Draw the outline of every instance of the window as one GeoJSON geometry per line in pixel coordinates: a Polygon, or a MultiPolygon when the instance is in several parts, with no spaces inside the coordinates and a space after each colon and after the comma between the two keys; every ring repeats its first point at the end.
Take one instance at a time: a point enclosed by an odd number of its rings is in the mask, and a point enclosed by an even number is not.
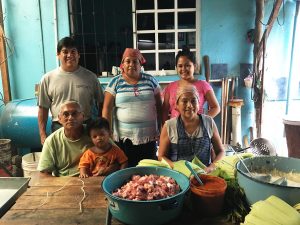
{"type": "Polygon", "coordinates": [[[191,51],[199,53],[199,45],[200,41],[199,34],[199,25],[200,21],[199,17],[200,7],[200,1],[194,0],[132,0],[133,11],[132,15],[133,23],[133,39],[134,47],[140,49],[147,61],[144,68],[149,74],[158,75],[160,70],[164,69],[167,74],[174,74],[175,66],[175,57],[178,51],[185,45],[189,47],[191,51]]]}
{"type": "Polygon", "coordinates": [[[131,0],[81,0],[69,0],[69,11],[71,34],[78,41],[80,56],[80,64],[100,76],[102,72],[112,73],[112,66],[119,66],[123,52],[126,47],[133,47],[132,17],[131,14],[132,11],[131,0]]]}
{"type": "Polygon", "coordinates": [[[199,31],[200,17],[200,0],[90,0],[68,0],[71,35],[75,37],[79,45],[80,59],[80,64],[100,76],[102,72],[112,73],[112,66],[119,66],[123,52],[127,47],[132,48],[139,48],[147,60],[145,67],[146,72],[154,75],[158,75],[160,70],[164,69],[167,74],[175,74],[175,57],[178,51],[185,45],[189,46],[191,50],[195,52],[199,55],[200,43],[199,31]]]}

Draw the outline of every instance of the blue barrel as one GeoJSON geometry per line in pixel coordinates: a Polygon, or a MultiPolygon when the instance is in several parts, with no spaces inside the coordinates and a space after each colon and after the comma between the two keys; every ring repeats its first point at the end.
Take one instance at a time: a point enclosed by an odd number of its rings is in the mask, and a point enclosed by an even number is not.
{"type": "MultiPolygon", "coordinates": [[[[24,99],[14,100],[1,107],[0,114],[0,133],[4,138],[11,139],[15,147],[22,148],[41,148],[40,138],[39,134],[38,123],[38,113],[37,98],[31,98],[29,99],[24,99]]],[[[51,118],[49,116],[47,124],[47,133],[50,133],[51,122],[51,118]]]]}

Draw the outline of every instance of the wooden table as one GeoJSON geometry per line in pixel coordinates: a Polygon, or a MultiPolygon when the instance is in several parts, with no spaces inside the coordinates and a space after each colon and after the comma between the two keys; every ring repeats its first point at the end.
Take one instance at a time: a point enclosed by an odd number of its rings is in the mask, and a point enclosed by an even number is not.
{"type": "MultiPolygon", "coordinates": [[[[57,225],[64,224],[89,224],[94,225],[98,224],[103,225],[111,223],[113,225],[122,225],[122,223],[113,218],[111,220],[107,219],[107,203],[101,184],[103,177],[93,177],[85,179],[80,179],[77,177],[41,177],[34,175],[31,179],[27,190],[16,202],[13,206],[0,220],[0,224],[19,225],[35,224],[48,225],[53,224],[57,225]],[[81,188],[84,181],[84,189],[86,197],[82,203],[82,212],[80,212],[80,207],[79,203],[82,199],[84,194],[81,188]],[[54,195],[50,193],[55,192],[54,195]],[[47,198],[47,192],[49,193],[47,198]]],[[[184,212],[174,221],[173,221],[167,225],[182,225],[186,224],[190,225],[213,224],[227,224],[222,217],[212,219],[196,218],[189,212],[183,209],[184,212]]]]}

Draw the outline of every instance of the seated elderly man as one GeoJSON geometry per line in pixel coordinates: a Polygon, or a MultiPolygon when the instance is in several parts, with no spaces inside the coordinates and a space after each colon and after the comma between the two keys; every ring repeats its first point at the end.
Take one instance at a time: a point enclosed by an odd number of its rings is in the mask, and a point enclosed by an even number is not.
{"type": "Polygon", "coordinates": [[[72,176],[79,175],[78,165],[80,158],[85,150],[92,145],[90,138],[87,134],[83,125],[84,115],[78,102],[70,100],[62,103],[58,117],[60,123],[64,126],[59,129],[46,138],[42,151],[37,170],[43,173],[42,175],[65,176],[72,176]]]}

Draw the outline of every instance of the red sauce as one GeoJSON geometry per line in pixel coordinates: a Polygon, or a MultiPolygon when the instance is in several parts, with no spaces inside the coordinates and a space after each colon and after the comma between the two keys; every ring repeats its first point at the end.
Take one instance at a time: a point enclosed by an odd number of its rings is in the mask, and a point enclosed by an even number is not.
{"type": "Polygon", "coordinates": [[[210,175],[201,174],[200,177],[204,185],[200,185],[196,179],[194,177],[191,181],[191,189],[194,193],[201,192],[217,193],[220,192],[224,193],[225,189],[226,191],[227,184],[225,180],[219,177],[214,176],[210,175]]]}

